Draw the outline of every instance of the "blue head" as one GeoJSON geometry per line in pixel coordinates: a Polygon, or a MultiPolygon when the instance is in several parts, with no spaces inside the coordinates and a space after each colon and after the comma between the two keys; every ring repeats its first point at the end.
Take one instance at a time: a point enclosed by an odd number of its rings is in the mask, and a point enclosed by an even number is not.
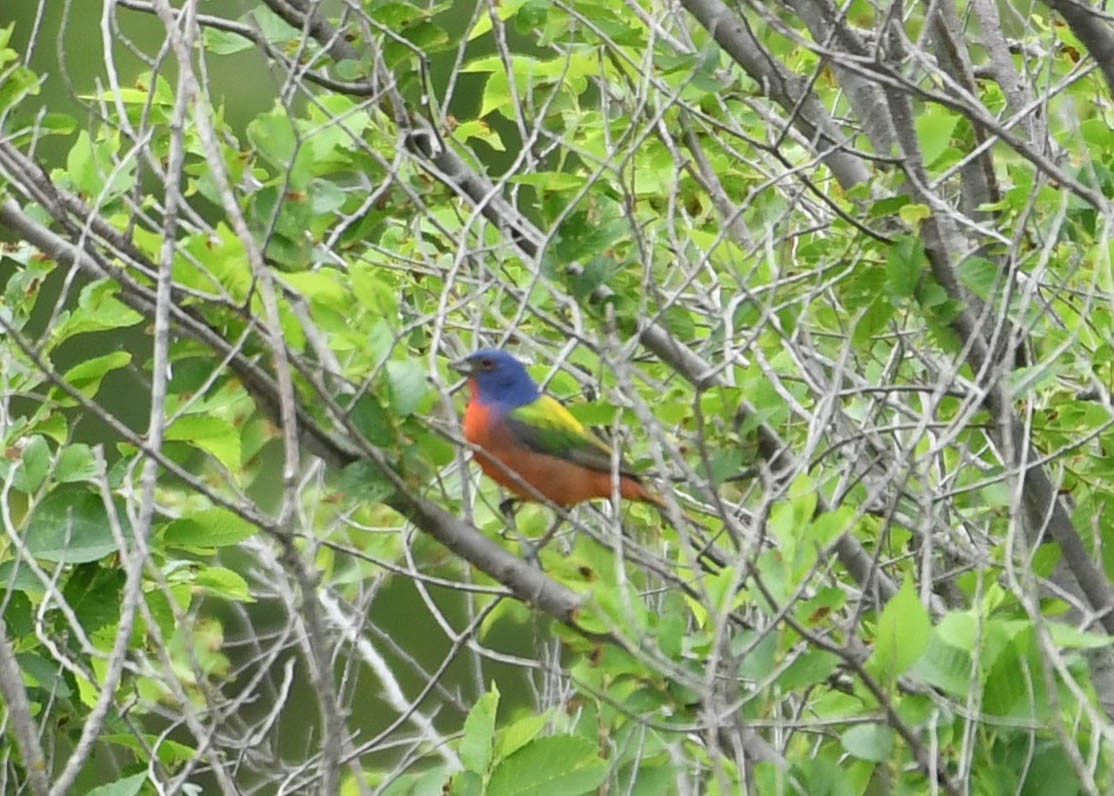
{"type": "Polygon", "coordinates": [[[540,396],[538,387],[521,362],[505,351],[493,349],[481,349],[454,364],[455,369],[468,376],[473,399],[483,404],[495,404],[511,408],[531,403],[540,396]]]}

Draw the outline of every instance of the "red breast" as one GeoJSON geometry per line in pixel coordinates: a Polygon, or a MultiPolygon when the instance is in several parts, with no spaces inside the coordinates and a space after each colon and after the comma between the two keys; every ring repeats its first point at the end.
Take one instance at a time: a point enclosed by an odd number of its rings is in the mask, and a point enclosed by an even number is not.
{"type": "MultiPolygon", "coordinates": [[[[537,500],[539,495],[558,505],[569,506],[588,500],[612,497],[612,473],[588,468],[561,458],[533,451],[517,442],[496,411],[472,397],[465,411],[463,426],[465,439],[476,447],[475,459],[487,476],[522,499],[537,500]]],[[[622,476],[619,484],[621,496],[626,499],[661,504],[661,500],[629,476],[622,476]]]]}

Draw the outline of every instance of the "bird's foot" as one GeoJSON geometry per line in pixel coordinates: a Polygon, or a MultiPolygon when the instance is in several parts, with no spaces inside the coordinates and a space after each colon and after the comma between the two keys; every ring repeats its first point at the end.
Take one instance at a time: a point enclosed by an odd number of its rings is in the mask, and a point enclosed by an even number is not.
{"type": "Polygon", "coordinates": [[[498,509],[509,525],[515,526],[517,506],[521,501],[519,498],[507,498],[500,503],[498,509]]]}
{"type": "Polygon", "coordinates": [[[520,535],[519,541],[522,557],[525,563],[536,568],[540,571],[543,571],[539,555],[539,546],[535,545],[524,536],[520,535]]]}
{"type": "Polygon", "coordinates": [[[508,498],[499,503],[499,510],[507,522],[509,529],[513,531],[519,543],[523,559],[526,563],[542,570],[539,555],[540,546],[534,544],[523,534],[518,531],[517,522],[517,507],[522,501],[517,498],[508,498]]]}

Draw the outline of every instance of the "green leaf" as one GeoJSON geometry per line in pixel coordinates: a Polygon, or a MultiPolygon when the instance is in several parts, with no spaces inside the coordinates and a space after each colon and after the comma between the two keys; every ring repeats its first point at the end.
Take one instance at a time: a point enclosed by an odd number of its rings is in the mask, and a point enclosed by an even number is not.
{"type": "Polygon", "coordinates": [[[887,253],[886,279],[888,292],[895,299],[906,299],[913,296],[924,267],[925,255],[923,243],[919,237],[911,236],[902,236],[896,240],[887,253]]]}
{"type": "Polygon", "coordinates": [[[833,510],[822,513],[809,525],[805,538],[823,550],[830,544],[851,528],[851,522],[857,512],[849,506],[843,505],[833,510]]]}
{"type": "Polygon", "coordinates": [[[777,679],[778,686],[786,690],[791,690],[816,684],[824,681],[834,672],[840,661],[836,654],[823,650],[810,650],[802,653],[783,671],[777,679]]]}
{"type": "Polygon", "coordinates": [[[166,765],[173,768],[179,764],[193,760],[197,754],[195,749],[179,742],[157,735],[149,734],[138,737],[131,733],[121,733],[101,736],[102,741],[130,749],[145,756],[151,748],[157,750],[157,758],[166,765]]]}
{"type": "Polygon", "coordinates": [[[972,672],[972,660],[969,653],[942,641],[938,636],[934,634],[924,654],[909,671],[911,677],[925,682],[947,693],[957,697],[964,697],[969,694],[973,685],[978,682],[977,673],[972,672]]]}
{"type": "Polygon", "coordinates": [[[740,577],[737,568],[730,566],[724,566],[719,572],[705,576],[703,584],[707,596],[704,607],[715,614],[723,614],[734,607],[743,599],[744,595],[740,588],[741,584],[745,582],[745,577],[740,577]]]}
{"type": "Polygon", "coordinates": [[[387,377],[390,387],[391,403],[398,414],[406,416],[412,413],[419,405],[429,389],[426,370],[417,362],[413,360],[391,361],[386,364],[387,377]]]}
{"type": "Polygon", "coordinates": [[[259,5],[249,12],[255,25],[257,25],[267,41],[273,44],[286,44],[292,40],[297,40],[300,34],[300,30],[292,26],[265,5],[259,5]]]}
{"type": "Polygon", "coordinates": [[[351,287],[360,305],[391,326],[398,320],[398,303],[397,294],[391,286],[380,277],[381,270],[370,264],[361,262],[353,265],[350,272],[351,287]]]}
{"type": "Polygon", "coordinates": [[[69,483],[89,481],[97,477],[101,472],[89,444],[75,443],[63,448],[58,458],[53,478],[60,483],[69,483]]]}
{"type": "Polygon", "coordinates": [[[28,95],[38,94],[39,84],[38,76],[30,69],[21,66],[5,71],[0,78],[0,112],[4,112],[9,108],[17,104],[28,95]]]}
{"type": "Polygon", "coordinates": [[[672,610],[664,609],[657,615],[657,620],[655,628],[655,636],[662,653],[670,658],[676,659],[680,657],[683,649],[686,635],[686,615],[682,612],[683,608],[679,605],[672,610]]]}
{"type": "Polygon", "coordinates": [[[743,469],[743,465],[747,458],[746,452],[734,445],[713,450],[710,455],[711,478],[715,484],[722,484],[728,477],[737,476],[743,469]]]}
{"type": "Polygon", "coordinates": [[[943,642],[966,652],[974,652],[979,631],[977,617],[969,611],[949,612],[940,620],[936,629],[936,633],[943,642]]]}
{"type": "Polygon", "coordinates": [[[87,792],[87,796],[137,796],[147,779],[147,773],[143,772],[132,776],[119,779],[112,783],[99,786],[87,792]]]}
{"type": "Polygon", "coordinates": [[[507,0],[496,5],[490,13],[481,14],[467,36],[468,42],[491,31],[493,27],[492,15],[495,14],[502,21],[506,21],[514,16],[528,0],[507,0]]]}
{"type": "Polygon", "coordinates": [[[165,440],[185,442],[214,456],[225,468],[234,473],[239,469],[241,462],[241,444],[238,430],[225,420],[211,415],[185,415],[174,421],[165,433],[165,440]]]}
{"type": "MultiPolygon", "coordinates": [[[[70,564],[94,561],[117,551],[108,516],[101,498],[95,494],[87,492],[56,492],[41,503],[30,516],[25,535],[26,547],[34,557],[44,560],[70,564]]],[[[126,525],[126,513],[117,509],[116,514],[126,535],[130,535],[130,527],[126,525]]]]}
{"type": "Polygon", "coordinates": [[[249,49],[253,49],[256,45],[251,39],[229,31],[220,30],[207,26],[202,29],[204,49],[217,55],[229,55],[249,49]]]}
{"type": "Polygon", "coordinates": [[[492,762],[495,721],[499,698],[499,692],[493,683],[491,690],[479,699],[469,713],[464,722],[464,734],[460,742],[459,752],[461,760],[467,769],[480,775],[485,775],[492,762]]]}
{"type": "Polygon", "coordinates": [[[238,573],[226,568],[217,566],[204,567],[198,572],[194,581],[195,585],[202,587],[211,594],[241,603],[254,602],[247,581],[238,573]]]}
{"type": "Polygon", "coordinates": [[[1104,648],[1111,645],[1112,639],[1109,635],[1088,632],[1060,622],[1050,622],[1048,626],[1053,642],[1059,647],[1069,649],[1091,649],[1104,648]]]}
{"type": "Polygon", "coordinates": [[[65,175],[82,194],[92,197],[114,196],[129,189],[135,182],[135,159],[117,158],[120,147],[118,136],[107,135],[94,142],[86,130],[82,130],[68,155],[65,175]]]}
{"type": "Polygon", "coordinates": [[[1047,742],[1036,746],[1036,751],[1025,771],[1024,788],[1021,792],[1022,796],[1043,796],[1047,794],[1058,796],[1074,796],[1080,792],[1081,785],[1079,778],[1064,773],[1072,770],[1072,762],[1060,744],[1047,742]]]}
{"type": "Polygon", "coordinates": [[[582,260],[590,260],[611,247],[628,234],[630,229],[629,221],[617,215],[610,218],[590,218],[587,212],[578,212],[569,217],[561,226],[554,244],[554,254],[560,262],[567,263],[582,260]]]}
{"type": "Polygon", "coordinates": [[[841,742],[843,746],[849,753],[858,758],[874,762],[883,762],[888,759],[893,747],[893,732],[891,728],[875,723],[853,725],[841,735],[841,742]]]}
{"type": "MultiPolygon", "coordinates": [[[[810,759],[806,758],[796,763],[792,769],[795,782],[799,782],[801,787],[789,789],[786,793],[799,794],[807,794],[807,796],[849,796],[863,793],[863,788],[853,788],[846,766],[843,762],[839,764],[825,758],[815,757],[810,759]]],[[[786,792],[784,788],[777,788],[773,793],[786,792]]]]}
{"type": "Polygon", "coordinates": [[[969,257],[960,264],[957,270],[960,280],[969,290],[985,300],[990,298],[996,288],[1004,283],[1000,269],[992,262],[982,257],[969,257]]]}
{"type": "Polygon", "coordinates": [[[500,759],[508,757],[534,739],[543,730],[550,718],[549,711],[538,714],[530,714],[514,722],[499,732],[496,740],[495,751],[496,757],[500,759]]]}
{"type": "Polygon", "coordinates": [[[482,96],[482,102],[479,117],[482,118],[497,110],[503,117],[512,118],[511,103],[511,95],[508,77],[504,72],[494,72],[487,79],[482,96]]]}
{"type": "Polygon", "coordinates": [[[337,307],[346,306],[351,300],[351,294],[335,269],[323,269],[316,271],[310,271],[282,274],[282,280],[316,305],[324,307],[337,307]]]}
{"type": "Polygon", "coordinates": [[[64,587],[64,594],[68,603],[84,629],[90,635],[102,628],[116,623],[119,619],[120,599],[125,580],[124,574],[120,569],[103,567],[94,562],[78,565],[64,587]]]}
{"type": "Polygon", "coordinates": [[[952,134],[959,120],[959,116],[938,105],[931,105],[915,119],[918,138],[920,142],[924,165],[930,166],[942,155],[949,146],[952,134]]]}
{"type": "Polygon", "coordinates": [[[899,211],[899,217],[908,225],[915,227],[932,215],[932,210],[928,205],[918,203],[904,205],[899,211]]]}
{"type": "Polygon", "coordinates": [[[30,681],[30,685],[39,687],[64,698],[69,697],[72,693],[56,662],[42,657],[34,653],[17,653],[16,659],[24,678],[30,681]]]}
{"type": "Polygon", "coordinates": [[[621,410],[614,404],[604,401],[595,401],[583,403],[567,403],[566,407],[574,417],[586,426],[611,426],[615,421],[621,410]]]}
{"type": "Polygon", "coordinates": [[[65,340],[77,334],[127,327],[140,323],[144,317],[120,301],[115,297],[119,290],[119,285],[108,279],[93,282],[83,288],[79,296],[78,305],[52,332],[48,350],[56,347],[65,340]]]}
{"type": "MultiPolygon", "coordinates": [[[[445,766],[436,766],[418,775],[404,775],[395,779],[384,789],[375,792],[381,796],[444,796],[449,793],[455,795],[455,778],[445,766]]],[[[470,778],[464,777],[464,788],[470,787],[470,778]]],[[[458,772],[457,776],[470,772],[458,772]]]]}
{"type": "MultiPolygon", "coordinates": [[[[531,185],[537,188],[549,191],[571,192],[582,188],[584,184],[584,178],[582,174],[554,171],[539,171],[510,177],[507,181],[513,183],[531,185]]],[[[460,127],[455,132],[460,136],[460,127]]]]}
{"type": "Polygon", "coordinates": [[[1050,695],[1039,675],[1038,653],[1031,628],[1019,633],[1014,643],[1004,646],[987,673],[983,695],[983,708],[989,715],[1008,716],[1045,722],[1050,716],[1050,695]]]}
{"type": "Polygon", "coordinates": [[[932,630],[932,624],[927,612],[917,596],[912,578],[906,578],[899,592],[886,605],[879,620],[873,652],[867,665],[876,675],[891,681],[905,672],[920,658],[927,646],[932,630]]]}
{"type": "Polygon", "coordinates": [[[880,297],[870,303],[866,309],[859,317],[853,332],[853,342],[859,345],[867,345],[889,323],[894,313],[893,303],[884,297],[880,297]]]}
{"type": "Polygon", "coordinates": [[[233,545],[253,536],[259,532],[259,528],[245,520],[237,514],[223,507],[212,507],[173,521],[166,527],[163,537],[165,543],[170,546],[192,548],[215,548],[233,545]]]}
{"type": "Polygon", "coordinates": [[[874,218],[889,216],[899,211],[911,201],[909,197],[905,195],[898,195],[896,196],[886,196],[876,201],[870,206],[869,215],[874,218]]]}
{"type": "MultiPolygon", "coordinates": [[[[630,772],[627,776],[634,780],[629,790],[623,791],[631,796],[654,796],[671,793],[676,791],[680,773],[677,768],[667,761],[656,762],[652,764],[641,760],[638,765],[631,766],[630,772]]],[[[753,791],[756,793],[764,791],[753,791]]]]}
{"type": "Polygon", "coordinates": [[[256,116],[247,126],[247,136],[257,153],[272,165],[276,176],[280,175],[287,187],[302,191],[308,186],[313,176],[313,148],[302,139],[286,109],[277,106],[271,113],[256,116]]]}
{"type": "Polygon", "coordinates": [[[235,301],[243,301],[247,298],[254,283],[249,262],[243,243],[228,226],[220,222],[210,234],[189,236],[178,244],[198,262],[204,264],[200,268],[184,257],[176,259],[174,265],[174,277],[176,282],[208,292],[216,288],[228,291],[235,301]]]}
{"type": "MultiPolygon", "coordinates": [[[[3,594],[4,606],[3,620],[7,625],[9,633],[14,637],[25,636],[30,637],[34,635],[38,621],[36,617],[41,601],[37,599],[33,609],[30,597],[21,590],[3,594]]],[[[41,584],[35,589],[27,589],[33,598],[42,593],[44,589],[41,584]]]]}
{"type": "Polygon", "coordinates": [[[484,792],[483,779],[480,775],[473,771],[468,770],[459,772],[454,776],[451,782],[451,789],[447,791],[441,788],[440,793],[448,792],[455,796],[483,796],[484,792]]]}
{"type": "Polygon", "coordinates": [[[176,626],[176,619],[174,611],[165,592],[159,589],[144,593],[145,598],[151,618],[159,628],[164,637],[169,637],[174,633],[176,626]]]}
{"type": "Polygon", "coordinates": [[[364,394],[350,411],[350,417],[351,421],[370,443],[379,447],[385,447],[390,445],[394,442],[395,432],[392,421],[383,405],[376,396],[369,394],[364,394]]]}
{"type": "Polygon", "coordinates": [[[812,482],[804,475],[795,481],[790,490],[789,499],[781,501],[772,508],[770,521],[771,531],[784,541],[800,539],[811,523],[817,502],[817,496],[812,482]]]}
{"type": "Polygon", "coordinates": [[[671,333],[679,339],[691,339],[699,335],[697,321],[699,316],[685,307],[675,305],[667,308],[663,316],[662,320],[671,333]]]}
{"type": "Polygon", "coordinates": [[[35,594],[44,592],[45,586],[26,564],[18,560],[10,560],[0,563],[0,600],[9,590],[28,592],[35,594]]]}
{"type": "Polygon", "coordinates": [[[66,172],[79,190],[87,194],[95,194],[99,182],[99,178],[94,160],[92,143],[88,131],[81,130],[76,141],[68,153],[66,163],[66,172]]]}
{"type": "Polygon", "coordinates": [[[284,111],[276,108],[267,114],[261,114],[251,121],[247,128],[248,140],[258,154],[280,169],[284,169],[289,165],[298,145],[291,117],[284,111]]]}
{"type": "Polygon", "coordinates": [[[614,263],[603,257],[595,257],[585,265],[579,274],[573,277],[570,286],[573,297],[580,301],[584,301],[598,288],[606,283],[615,271],[614,263]]]}
{"type": "Polygon", "coordinates": [[[395,487],[383,475],[377,467],[368,461],[358,460],[344,468],[341,472],[337,488],[350,500],[365,503],[375,503],[382,502],[395,493],[395,487]]]}
{"type": "Polygon", "coordinates": [[[541,738],[531,742],[499,764],[492,773],[487,792],[488,796],[550,796],[555,793],[567,796],[592,792],[607,779],[607,764],[598,756],[596,744],[580,736],[563,735],[541,738]]]}
{"type": "Polygon", "coordinates": [[[42,484],[50,468],[51,454],[49,446],[45,438],[39,435],[33,435],[19,453],[19,467],[14,478],[14,486],[19,490],[28,494],[35,492],[42,484]]]}
{"type": "Polygon", "coordinates": [[[732,642],[732,654],[740,655],[745,649],[750,651],[739,665],[739,675],[752,680],[761,680],[769,675],[777,664],[778,634],[774,632],[743,630],[732,642]]]}
{"type": "Polygon", "coordinates": [[[127,366],[131,361],[131,354],[123,351],[117,351],[112,353],[91,359],[81,363],[68,370],[63,376],[64,380],[88,398],[94,397],[99,389],[103,378],[110,372],[127,366]]]}

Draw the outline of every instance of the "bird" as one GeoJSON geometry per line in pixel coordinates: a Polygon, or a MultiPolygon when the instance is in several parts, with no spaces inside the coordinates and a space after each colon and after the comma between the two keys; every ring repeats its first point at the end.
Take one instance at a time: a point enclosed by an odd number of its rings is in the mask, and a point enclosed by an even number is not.
{"type": "MultiPolygon", "coordinates": [[[[561,402],[543,393],[520,361],[505,350],[482,349],[453,364],[456,370],[466,375],[470,396],[463,420],[464,437],[475,449],[474,456],[484,474],[522,500],[537,502],[542,499],[563,508],[594,499],[611,499],[616,474],[618,478],[618,493],[625,499],[665,507],[664,499],[643,485],[642,478],[620,459],[616,464],[612,448],[578,421],[561,402]]],[[[505,501],[503,509],[513,501],[505,501]]]]}

